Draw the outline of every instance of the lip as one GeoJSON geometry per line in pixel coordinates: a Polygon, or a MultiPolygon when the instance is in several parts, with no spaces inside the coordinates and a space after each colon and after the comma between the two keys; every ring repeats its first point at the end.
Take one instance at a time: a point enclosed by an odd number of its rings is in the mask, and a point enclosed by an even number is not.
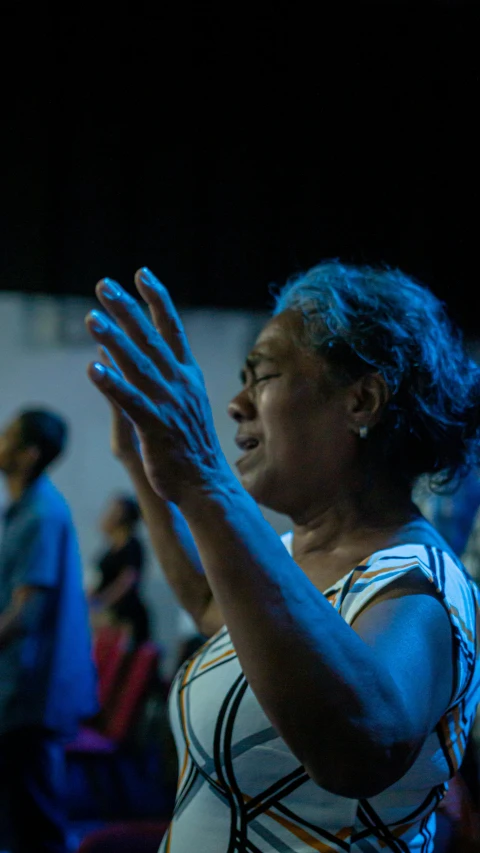
{"type": "Polygon", "coordinates": [[[259,440],[256,436],[247,434],[239,434],[235,438],[235,442],[239,449],[244,452],[248,452],[256,448],[260,444],[259,440]]]}
{"type": "Polygon", "coordinates": [[[234,463],[235,467],[240,468],[251,459],[255,452],[259,448],[260,444],[257,444],[249,449],[245,449],[241,456],[234,463]]]}

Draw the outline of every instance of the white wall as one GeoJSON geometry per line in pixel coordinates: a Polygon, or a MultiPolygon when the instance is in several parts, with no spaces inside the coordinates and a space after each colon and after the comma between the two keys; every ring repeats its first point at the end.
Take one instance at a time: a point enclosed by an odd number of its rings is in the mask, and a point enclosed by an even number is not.
{"type": "MultiPolygon", "coordinates": [[[[52,472],[52,478],[69,502],[77,528],[87,585],[92,575],[92,562],[103,545],[97,527],[98,518],[111,494],[117,490],[129,489],[129,482],[120,464],[113,459],[109,451],[109,414],[107,404],[85,376],[86,365],[95,355],[95,349],[83,331],[83,316],[91,306],[87,301],[42,299],[18,294],[0,294],[0,425],[9,420],[18,409],[38,405],[50,406],[67,417],[71,425],[71,442],[66,456],[52,472]]],[[[239,386],[238,374],[244,358],[266,316],[230,311],[188,310],[182,316],[192,348],[204,373],[220,441],[230,465],[239,453],[233,442],[235,427],[226,414],[227,403],[239,386]]],[[[152,614],[156,637],[167,651],[166,667],[169,672],[176,651],[178,612],[175,601],[151,555],[145,581],[145,595],[152,614]]],[[[280,534],[288,528],[288,520],[273,513],[265,514],[280,534]]],[[[4,490],[0,495],[3,504],[6,499],[4,490]]]]}

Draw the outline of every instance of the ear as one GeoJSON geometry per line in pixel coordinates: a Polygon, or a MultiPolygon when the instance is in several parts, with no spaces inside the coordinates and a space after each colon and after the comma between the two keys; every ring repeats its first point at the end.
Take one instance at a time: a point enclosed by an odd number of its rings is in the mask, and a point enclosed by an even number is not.
{"type": "Polygon", "coordinates": [[[25,472],[30,472],[34,468],[38,461],[40,457],[40,449],[34,445],[28,445],[23,449],[22,454],[22,467],[25,472]]]}
{"type": "Polygon", "coordinates": [[[367,373],[351,385],[348,390],[347,401],[347,413],[351,430],[359,435],[367,429],[368,432],[380,419],[386,404],[389,400],[390,394],[386,381],[380,373],[367,373]]]}

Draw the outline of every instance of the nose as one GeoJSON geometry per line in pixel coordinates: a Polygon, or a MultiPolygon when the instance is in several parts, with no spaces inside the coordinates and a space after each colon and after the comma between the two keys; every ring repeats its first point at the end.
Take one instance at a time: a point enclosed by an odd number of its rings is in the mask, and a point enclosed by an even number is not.
{"type": "Polygon", "coordinates": [[[240,423],[254,419],[256,413],[256,409],[248,392],[247,389],[243,389],[230,402],[227,408],[227,413],[235,422],[240,423]]]}

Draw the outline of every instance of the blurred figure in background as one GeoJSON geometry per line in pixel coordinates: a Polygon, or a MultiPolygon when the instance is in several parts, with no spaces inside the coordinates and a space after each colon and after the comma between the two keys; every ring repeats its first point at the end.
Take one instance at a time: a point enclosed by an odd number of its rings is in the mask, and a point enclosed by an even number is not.
{"type": "Polygon", "coordinates": [[[467,547],[476,514],[480,506],[480,478],[478,470],[474,469],[461,480],[456,489],[448,493],[435,493],[429,490],[424,481],[417,487],[414,498],[422,513],[439,532],[457,556],[461,558],[467,547]]]}
{"type": "Polygon", "coordinates": [[[130,629],[133,642],[137,645],[150,639],[149,619],[147,610],[141,599],[139,590],[144,563],[144,549],[136,533],[140,515],[139,506],[133,497],[121,494],[111,500],[100,522],[101,529],[108,543],[108,547],[98,561],[97,568],[100,578],[97,587],[90,595],[90,602],[93,624],[98,627],[103,624],[124,624],[130,629]]]}
{"type": "Polygon", "coordinates": [[[9,848],[15,853],[60,853],[66,852],[65,775],[64,743],[75,735],[80,721],[91,716],[98,710],[95,673],[91,650],[87,605],[83,588],[82,569],[74,526],[66,502],[44,473],[65,448],[68,428],[62,418],[48,410],[26,410],[13,419],[0,434],[0,466],[11,502],[5,514],[3,534],[0,546],[0,801],[10,833],[9,848]]]}

